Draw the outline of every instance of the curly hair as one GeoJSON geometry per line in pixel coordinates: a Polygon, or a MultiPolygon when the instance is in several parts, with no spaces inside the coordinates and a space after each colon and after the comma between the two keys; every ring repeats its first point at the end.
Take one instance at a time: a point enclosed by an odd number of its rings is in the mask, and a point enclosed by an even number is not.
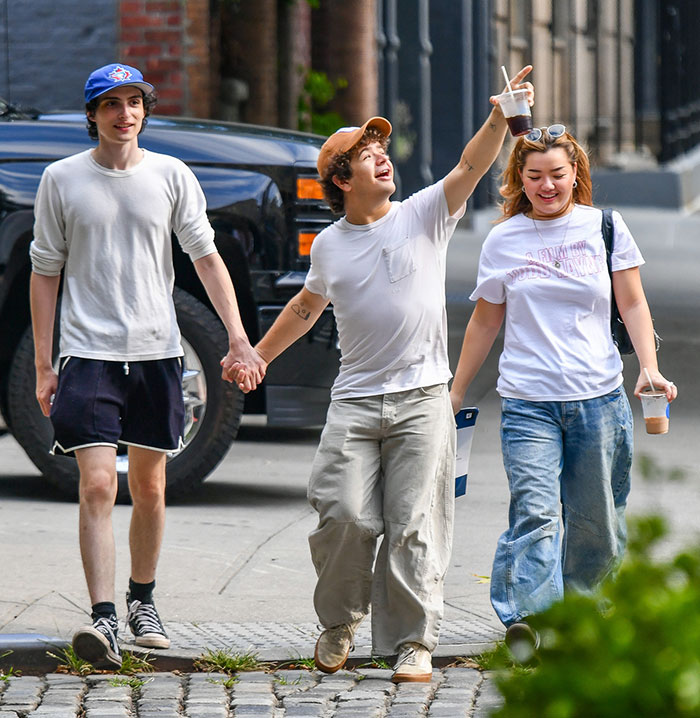
{"type": "Polygon", "coordinates": [[[333,181],[334,176],[342,180],[349,180],[352,176],[351,161],[364,147],[373,142],[378,142],[382,148],[386,152],[390,143],[389,137],[373,127],[369,127],[363,134],[360,140],[347,152],[335,155],[328,166],[324,177],[319,180],[326,201],[334,214],[342,215],[344,211],[344,192],[333,181]]]}
{"type": "Polygon", "coordinates": [[[568,131],[560,137],[553,138],[544,130],[541,138],[534,142],[522,137],[518,138],[512,150],[506,167],[502,175],[503,183],[498,192],[505,200],[500,203],[502,214],[499,222],[521,213],[529,213],[533,206],[524,191],[521,173],[529,154],[533,152],[543,153],[554,148],[564,149],[572,166],[577,164],[576,185],[573,189],[573,203],[592,206],[592,183],[590,173],[590,165],[587,152],[568,131]]]}
{"type": "MultiPolygon", "coordinates": [[[[96,122],[90,119],[89,114],[95,114],[100,102],[100,95],[85,104],[86,120],[86,125],[90,139],[98,140],[99,138],[96,122]]],[[[147,124],[147,120],[154,108],[157,102],[157,96],[154,89],[146,93],[141,90],[143,98],[143,103],[145,114],[139,134],[144,130],[147,124]]]]}

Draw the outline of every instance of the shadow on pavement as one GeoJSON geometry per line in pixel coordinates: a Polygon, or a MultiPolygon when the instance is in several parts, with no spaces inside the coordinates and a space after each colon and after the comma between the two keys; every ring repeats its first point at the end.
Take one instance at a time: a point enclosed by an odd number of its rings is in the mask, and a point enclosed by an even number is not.
{"type": "Polygon", "coordinates": [[[321,427],[315,428],[277,427],[269,427],[265,425],[242,424],[239,429],[236,441],[255,442],[275,442],[312,443],[317,444],[320,438],[321,431],[321,427]]]}
{"type": "Polygon", "coordinates": [[[294,502],[306,502],[306,487],[288,486],[277,483],[252,483],[248,480],[240,480],[224,481],[213,479],[207,479],[197,491],[184,497],[170,499],[167,505],[176,506],[202,506],[211,505],[215,506],[232,505],[243,507],[263,507],[288,506],[294,502]]]}
{"type": "Polygon", "coordinates": [[[71,503],[70,499],[42,477],[34,475],[14,475],[2,474],[0,478],[0,498],[6,500],[53,501],[65,503],[71,503]]]}

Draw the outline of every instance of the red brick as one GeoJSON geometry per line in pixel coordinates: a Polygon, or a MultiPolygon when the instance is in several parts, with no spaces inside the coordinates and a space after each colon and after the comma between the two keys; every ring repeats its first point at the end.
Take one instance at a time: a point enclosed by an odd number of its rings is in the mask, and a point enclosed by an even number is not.
{"type": "Polygon", "coordinates": [[[150,16],[146,14],[138,14],[123,14],[120,19],[121,27],[132,28],[143,27],[144,29],[148,27],[161,27],[161,19],[157,16],[150,16]]]}
{"type": "Polygon", "coordinates": [[[144,34],[142,30],[138,29],[133,29],[125,30],[123,29],[120,33],[120,42],[125,43],[136,44],[144,42],[144,34]]]}
{"type": "Polygon", "coordinates": [[[183,97],[183,91],[181,87],[176,86],[168,87],[169,86],[162,87],[162,86],[158,88],[158,96],[160,99],[173,101],[176,100],[181,100],[183,97]]]}
{"type": "Polygon", "coordinates": [[[160,46],[156,44],[134,44],[124,46],[125,53],[131,56],[139,56],[146,57],[160,54],[161,50],[160,46]]]}
{"type": "Polygon", "coordinates": [[[182,43],[182,38],[181,33],[178,29],[168,30],[159,29],[157,30],[148,30],[144,31],[144,38],[146,42],[155,43],[182,43]]]}
{"type": "Polygon", "coordinates": [[[119,11],[120,15],[128,14],[139,13],[143,12],[144,8],[142,0],[122,0],[119,7],[119,11]]]}
{"type": "Polygon", "coordinates": [[[161,104],[159,103],[156,107],[157,114],[164,115],[183,115],[183,109],[181,103],[175,104],[171,103],[167,104],[161,104]]]}
{"type": "Polygon", "coordinates": [[[148,58],[147,65],[152,71],[166,72],[170,72],[179,70],[181,66],[181,60],[177,59],[164,58],[161,56],[153,56],[148,58]]]}
{"type": "Polygon", "coordinates": [[[182,25],[182,17],[179,13],[177,14],[168,15],[165,19],[168,26],[178,26],[182,25]]]}
{"type": "Polygon", "coordinates": [[[146,0],[147,11],[153,13],[165,13],[176,12],[180,10],[180,4],[179,0],[146,0]]]}

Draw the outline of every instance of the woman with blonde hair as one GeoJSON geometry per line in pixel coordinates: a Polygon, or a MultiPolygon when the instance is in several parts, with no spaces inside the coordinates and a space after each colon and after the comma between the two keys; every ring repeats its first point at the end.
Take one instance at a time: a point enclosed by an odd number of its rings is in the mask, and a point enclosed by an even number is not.
{"type": "Polygon", "coordinates": [[[510,489],[509,527],[498,540],[491,580],[491,603],[505,627],[509,646],[523,639],[536,648],[537,636],[524,619],[561,598],[565,589],[591,590],[615,568],[624,553],[626,538],[624,512],[630,487],[633,428],[630,406],[623,387],[623,365],[610,331],[611,287],[641,367],[634,392],[637,397],[648,383],[646,369],[656,387],[662,387],[671,402],[677,395],[676,387],[659,373],[652,320],[638,271],[644,260],[619,212],[613,212],[614,240],[611,283],[601,226],[602,211],[593,207],[589,160],[585,151],[561,123],[533,130],[516,141],[504,173],[502,217],[483,243],[476,287],[470,298],[477,303],[468,325],[451,390],[453,410],[458,411],[468,387],[486,358],[505,318],[504,348],[499,361],[498,392],[502,401],[501,432],[503,458],[510,489]]]}

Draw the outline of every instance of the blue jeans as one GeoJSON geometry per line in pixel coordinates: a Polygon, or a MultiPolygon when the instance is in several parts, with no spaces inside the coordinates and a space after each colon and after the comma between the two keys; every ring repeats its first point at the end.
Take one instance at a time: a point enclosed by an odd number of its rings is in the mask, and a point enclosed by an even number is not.
{"type": "Polygon", "coordinates": [[[564,590],[589,591],[614,570],[622,557],[626,542],[625,507],[630,488],[630,472],[633,448],[633,421],[630,407],[623,387],[606,395],[582,401],[539,402],[502,398],[501,438],[504,464],[510,487],[509,527],[499,539],[494,560],[491,583],[491,602],[501,621],[507,626],[531,614],[542,611],[563,597],[564,590]]]}

